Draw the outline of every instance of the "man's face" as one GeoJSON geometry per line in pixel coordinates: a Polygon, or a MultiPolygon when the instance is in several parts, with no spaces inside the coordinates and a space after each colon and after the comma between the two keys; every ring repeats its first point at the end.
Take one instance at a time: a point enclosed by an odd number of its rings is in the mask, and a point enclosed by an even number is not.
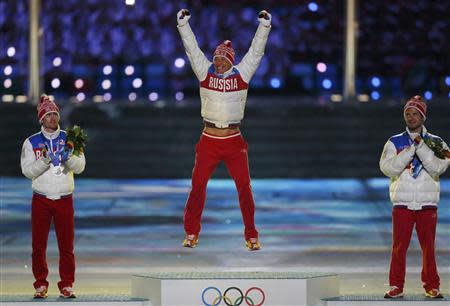
{"type": "Polygon", "coordinates": [[[59,117],[57,113],[56,112],[52,112],[45,115],[42,121],[42,124],[45,130],[54,131],[58,129],[59,119],[59,117]]]}
{"type": "Polygon", "coordinates": [[[232,66],[232,64],[224,57],[220,56],[216,56],[213,61],[214,66],[215,68],[215,72],[219,74],[222,74],[229,70],[232,66]]]}
{"type": "Polygon", "coordinates": [[[414,108],[409,108],[405,111],[404,118],[405,122],[407,126],[411,131],[415,131],[420,129],[422,126],[423,122],[423,118],[420,112],[414,108]]]}

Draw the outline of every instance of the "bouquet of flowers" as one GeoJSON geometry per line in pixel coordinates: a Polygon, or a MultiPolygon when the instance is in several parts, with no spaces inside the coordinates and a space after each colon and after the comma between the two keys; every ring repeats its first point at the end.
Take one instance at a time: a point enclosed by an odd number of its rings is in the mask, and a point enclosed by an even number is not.
{"type": "Polygon", "coordinates": [[[76,125],[73,126],[73,127],[66,129],[67,135],[67,140],[66,145],[69,149],[73,150],[73,154],[76,156],[80,156],[80,154],[84,153],[87,141],[87,135],[80,126],[76,125]]]}
{"type": "MultiPolygon", "coordinates": [[[[434,152],[435,156],[441,159],[449,158],[450,160],[450,151],[443,148],[443,141],[437,138],[433,138],[429,137],[430,138],[423,138],[424,141],[427,146],[434,152]]],[[[420,136],[415,139],[416,143],[420,143],[420,136]]]]}

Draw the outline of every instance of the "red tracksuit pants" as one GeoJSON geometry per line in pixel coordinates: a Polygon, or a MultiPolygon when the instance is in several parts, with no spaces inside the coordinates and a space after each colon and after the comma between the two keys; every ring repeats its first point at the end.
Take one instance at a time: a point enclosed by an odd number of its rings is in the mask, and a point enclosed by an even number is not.
{"type": "Polygon", "coordinates": [[[246,240],[258,237],[258,233],[255,227],[254,218],[255,207],[251,187],[247,151],[248,145],[243,138],[240,132],[224,137],[213,136],[204,132],[196,146],[196,154],[195,163],[192,174],[192,188],[189,194],[184,213],[184,226],[186,234],[194,234],[198,235],[201,229],[201,218],[205,203],[207,183],[218,164],[222,161],[224,161],[229,173],[234,181],[238,192],[239,202],[245,228],[244,235],[246,240]]]}
{"type": "Polygon", "coordinates": [[[33,274],[35,278],[34,287],[37,288],[43,285],[48,287],[49,284],[47,280],[48,272],[48,268],[46,258],[46,253],[49,231],[53,219],[59,252],[59,268],[60,280],[57,287],[61,289],[68,286],[72,287],[74,280],[75,268],[74,245],[74,212],[72,195],[63,198],[58,200],[50,200],[43,196],[37,194],[33,194],[32,203],[31,219],[32,223],[32,266],[33,274]]]}
{"type": "Polygon", "coordinates": [[[427,291],[431,289],[439,289],[440,283],[440,279],[437,270],[435,255],[435,237],[437,221],[437,209],[426,209],[417,211],[400,208],[394,208],[392,213],[393,233],[393,242],[389,278],[390,286],[396,286],[403,290],[405,281],[406,259],[406,255],[410,242],[413,230],[415,225],[418,238],[422,251],[422,270],[421,277],[423,286],[427,291]]]}

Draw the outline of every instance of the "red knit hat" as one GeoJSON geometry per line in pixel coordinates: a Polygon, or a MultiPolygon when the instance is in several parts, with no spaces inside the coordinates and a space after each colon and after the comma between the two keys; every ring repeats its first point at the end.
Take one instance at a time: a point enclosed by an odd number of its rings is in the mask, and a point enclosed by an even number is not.
{"type": "Polygon", "coordinates": [[[58,107],[53,100],[53,99],[46,95],[42,95],[40,99],[39,103],[37,107],[39,122],[43,122],[42,121],[46,114],[54,112],[58,114],[59,117],[59,109],[58,107]]]}
{"type": "Polygon", "coordinates": [[[232,65],[234,64],[235,52],[233,48],[230,40],[225,40],[224,42],[217,46],[217,47],[214,53],[213,58],[220,56],[226,58],[232,65]]]}
{"type": "Polygon", "coordinates": [[[408,100],[404,107],[404,114],[405,114],[407,109],[409,108],[413,108],[417,110],[422,115],[425,120],[426,118],[427,106],[422,97],[418,95],[415,96],[408,100]]]}

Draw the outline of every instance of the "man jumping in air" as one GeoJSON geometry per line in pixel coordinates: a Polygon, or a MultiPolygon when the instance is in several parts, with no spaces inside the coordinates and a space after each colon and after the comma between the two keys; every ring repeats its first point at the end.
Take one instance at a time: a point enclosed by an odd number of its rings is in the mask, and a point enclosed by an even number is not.
{"type": "Polygon", "coordinates": [[[193,70],[200,83],[201,113],[204,125],[203,132],[196,146],[196,153],[195,162],[192,174],[192,187],[186,205],[184,215],[184,225],[186,236],[183,242],[183,246],[192,248],[197,246],[201,225],[201,218],[205,202],[207,182],[220,161],[224,161],[227,168],[236,185],[245,228],[244,234],[247,248],[252,251],[261,249],[254,221],[255,207],[251,188],[247,150],[248,146],[239,129],[240,123],[243,118],[249,83],[259,65],[264,54],[264,50],[271,27],[271,15],[266,11],[261,11],[258,16],[259,25],[248,51],[239,64],[235,65],[235,54],[231,41],[227,40],[218,45],[214,53],[212,62],[207,59],[199,47],[194,34],[188,22],[191,16],[189,10],[183,9],[177,13],[178,27],[185,49],[193,70]]]}

